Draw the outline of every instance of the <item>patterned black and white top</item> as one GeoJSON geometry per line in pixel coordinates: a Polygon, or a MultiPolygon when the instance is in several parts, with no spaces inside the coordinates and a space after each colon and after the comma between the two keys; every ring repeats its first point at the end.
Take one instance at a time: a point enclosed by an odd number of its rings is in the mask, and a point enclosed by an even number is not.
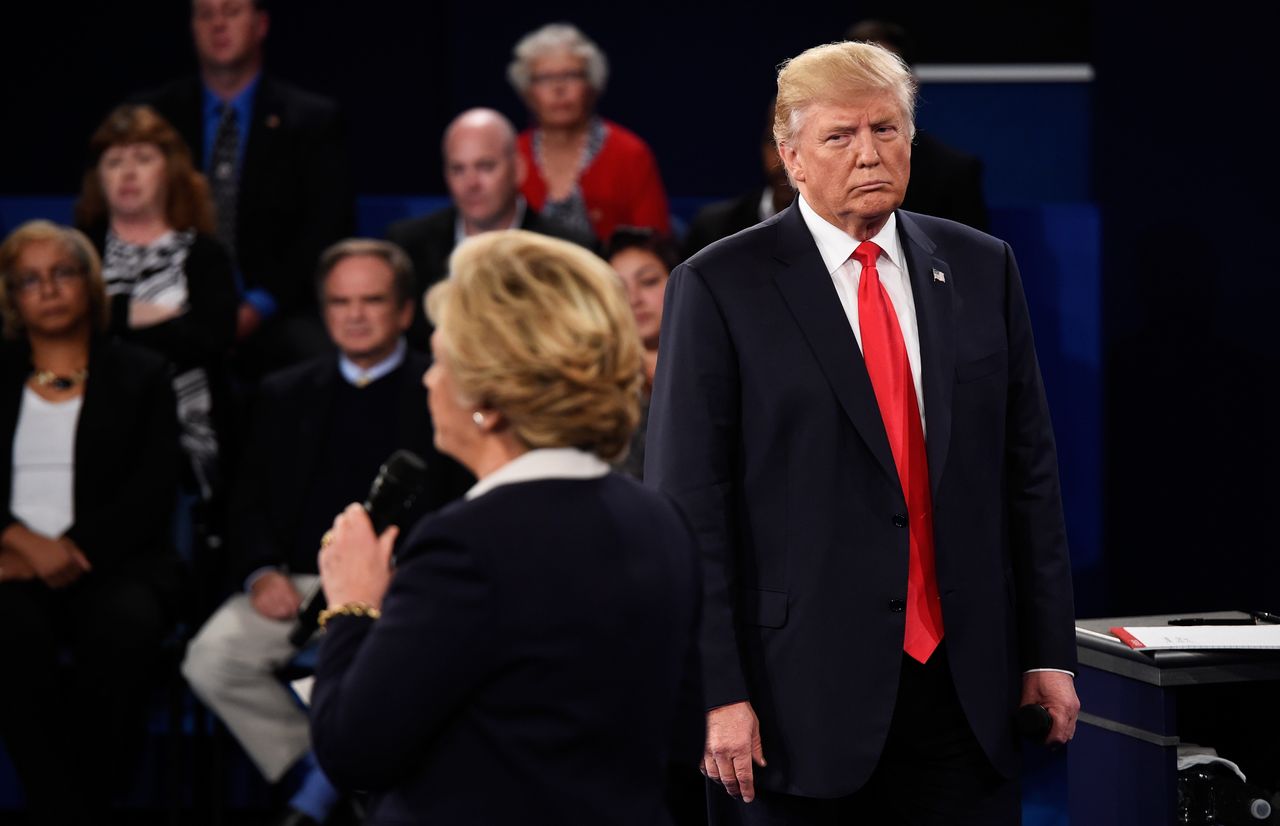
{"type": "MultiPolygon", "coordinates": [[[[107,233],[103,261],[103,274],[108,297],[127,296],[130,303],[147,303],[174,310],[180,315],[189,311],[189,289],[186,267],[189,254],[196,238],[195,231],[170,231],[146,245],[126,242],[109,229],[107,233]]],[[[218,455],[218,441],[213,422],[212,397],[208,373],[202,366],[188,366],[175,372],[173,383],[178,405],[177,413],[181,429],[181,443],[190,460],[196,481],[206,498],[211,493],[218,455]]]]}

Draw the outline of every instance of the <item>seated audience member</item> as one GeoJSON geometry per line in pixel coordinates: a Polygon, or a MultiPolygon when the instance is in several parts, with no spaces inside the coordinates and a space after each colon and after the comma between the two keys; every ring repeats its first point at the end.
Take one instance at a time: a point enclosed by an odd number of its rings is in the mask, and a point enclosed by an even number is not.
{"type": "Polygon", "coordinates": [[[518,228],[568,240],[595,250],[597,243],[590,231],[578,231],[541,216],[520,194],[520,186],[527,174],[527,165],[516,149],[516,132],[508,120],[492,109],[475,108],[459,114],[446,129],[442,143],[445,178],[453,205],[425,216],[400,221],[389,227],[388,238],[409,253],[417,279],[415,290],[415,320],[409,334],[410,344],[426,349],[429,327],[421,309],[421,298],[429,287],[446,276],[448,259],[455,246],[467,238],[487,231],[518,228]]]}
{"type": "Polygon", "coordinates": [[[690,224],[684,245],[684,253],[687,258],[715,241],[755,225],[777,214],[792,203],[795,192],[790,184],[778,153],[772,130],[774,107],[771,101],[760,145],[765,184],[763,188],[754,189],[737,198],[710,204],[700,209],[690,224]]]}
{"type": "Polygon", "coordinates": [[[20,225],[0,246],[0,310],[9,339],[0,368],[0,670],[0,737],[14,764],[36,824],[101,824],[114,794],[129,786],[146,729],[144,711],[155,677],[154,667],[174,608],[177,569],[170,538],[179,459],[175,404],[167,366],[157,354],[106,337],[107,303],[98,257],[87,236],[42,220],[20,225]]]}
{"type": "Polygon", "coordinates": [[[638,335],[615,276],[603,261],[578,246],[517,229],[470,239],[454,252],[450,277],[430,292],[435,360],[426,377],[437,445],[480,478],[465,500],[419,522],[402,545],[393,576],[389,562],[394,530],[377,537],[361,507],[349,507],[336,521],[320,552],[321,577],[329,603],[317,666],[312,723],[317,757],[339,785],[373,792],[369,826],[400,824],[662,824],[667,762],[674,757],[695,758],[702,742],[695,635],[699,587],[694,537],[670,501],[609,470],[637,423],[642,364],[638,335]]]}
{"type": "MultiPolygon", "coordinates": [[[[923,130],[917,129],[911,152],[911,174],[902,209],[957,221],[983,231],[989,230],[989,215],[982,188],[983,165],[980,159],[955,149],[923,130]]],[[[912,41],[903,26],[890,22],[869,19],[853,24],[846,33],[846,39],[873,43],[899,55],[909,68],[914,67],[916,58],[912,41]]]]}
{"type": "Polygon", "coordinates": [[[150,107],[129,104],[113,111],[90,139],[91,168],[86,172],[76,212],[78,224],[90,234],[103,258],[103,275],[110,304],[110,330],[122,338],[153,349],[172,363],[182,445],[190,461],[189,488],[208,501],[218,480],[219,437],[215,422],[214,396],[222,365],[233,339],[237,298],[230,260],[223,246],[213,236],[213,211],[204,177],[193,169],[188,150],[172,127],[150,107]]]}
{"type": "Polygon", "coordinates": [[[192,0],[191,26],[199,76],[180,79],[142,97],[175,126],[207,173],[216,210],[218,237],[232,253],[242,286],[236,329],[238,372],[248,380],[327,350],[324,333],[315,313],[311,280],[314,265],[322,249],[353,232],[355,223],[354,192],[339,109],[333,101],[292,86],[263,70],[264,44],[270,22],[262,0],[192,0]]]}
{"type": "Polygon", "coordinates": [[[269,782],[279,782],[296,763],[300,784],[282,823],[323,822],[338,798],[310,757],[306,714],[273,672],[297,653],[288,640],[301,600],[316,583],[316,558],[320,538],[346,504],[364,499],[381,464],[397,449],[409,449],[427,461],[430,480],[418,503],[425,509],[437,507],[464,492],[471,479],[454,463],[435,454],[422,379],[428,365],[426,356],[408,349],[403,337],[412,317],[412,270],[406,255],[386,241],[351,239],[335,244],[320,260],[319,291],[325,325],[340,354],[319,358],[268,377],[262,383],[232,500],[229,545],[245,590],[229,598],[192,640],[182,669],[197,695],[219,715],[269,782]]]}
{"type": "Polygon", "coordinates": [[[591,232],[603,242],[618,225],[650,226],[664,233],[669,231],[668,205],[657,164],[647,144],[634,133],[597,115],[594,108],[605,87],[608,71],[607,61],[598,46],[570,24],[550,24],[523,37],[514,49],[514,59],[508,68],[508,78],[529,109],[535,125],[519,135],[519,150],[530,170],[521,189],[529,202],[545,216],[582,231],[591,232]]]}
{"type": "Polygon", "coordinates": [[[670,241],[649,228],[619,227],[610,239],[606,253],[607,259],[622,282],[639,333],[642,346],[645,381],[642,390],[640,423],[632,437],[628,454],[615,468],[637,479],[643,479],[645,437],[649,397],[656,368],[665,289],[670,272],[679,262],[678,253],[670,241]]]}

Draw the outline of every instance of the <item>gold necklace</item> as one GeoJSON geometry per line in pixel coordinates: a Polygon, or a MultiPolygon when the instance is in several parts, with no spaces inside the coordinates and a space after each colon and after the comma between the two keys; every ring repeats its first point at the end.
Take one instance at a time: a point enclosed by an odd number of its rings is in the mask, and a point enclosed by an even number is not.
{"type": "Polygon", "coordinates": [[[60,376],[50,370],[34,370],[32,376],[36,384],[43,387],[48,387],[61,391],[69,390],[84,382],[89,374],[86,367],[73,372],[70,376],[60,376]]]}

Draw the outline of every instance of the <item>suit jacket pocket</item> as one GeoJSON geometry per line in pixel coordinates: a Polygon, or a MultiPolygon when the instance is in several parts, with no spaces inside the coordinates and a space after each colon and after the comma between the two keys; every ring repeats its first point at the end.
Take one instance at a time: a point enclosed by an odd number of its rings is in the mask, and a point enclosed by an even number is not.
{"type": "Polygon", "coordinates": [[[975,360],[960,363],[956,364],[956,379],[958,383],[964,383],[980,379],[1007,368],[1008,356],[1007,350],[1002,349],[975,360]]]}
{"type": "Polygon", "coordinates": [[[785,625],[787,619],[788,597],[787,592],[763,589],[742,589],[740,593],[741,621],[745,624],[774,628],[779,628],[785,625]]]}

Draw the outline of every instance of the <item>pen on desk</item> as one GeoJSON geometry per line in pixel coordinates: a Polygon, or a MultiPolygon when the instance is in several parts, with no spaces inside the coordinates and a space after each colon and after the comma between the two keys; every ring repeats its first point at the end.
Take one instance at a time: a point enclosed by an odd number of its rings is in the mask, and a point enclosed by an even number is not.
{"type": "Polygon", "coordinates": [[[1215,618],[1189,617],[1168,620],[1167,624],[1171,626],[1227,626],[1256,625],[1256,620],[1252,618],[1215,618]]]}
{"type": "Polygon", "coordinates": [[[1251,611],[1250,613],[1259,623],[1276,624],[1280,624],[1280,615],[1275,614],[1263,611],[1251,611]]]}

